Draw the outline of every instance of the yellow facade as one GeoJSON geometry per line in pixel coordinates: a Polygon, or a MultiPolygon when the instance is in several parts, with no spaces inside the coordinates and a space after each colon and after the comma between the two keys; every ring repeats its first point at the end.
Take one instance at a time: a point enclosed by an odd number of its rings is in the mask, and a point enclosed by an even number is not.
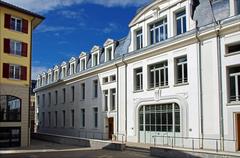
{"type": "MultiPolygon", "coordinates": [[[[11,120],[12,118],[9,119],[7,115],[0,113],[0,132],[6,131],[12,128],[20,128],[20,146],[25,146],[29,145],[30,131],[29,113],[30,95],[29,90],[31,86],[31,74],[32,40],[32,30],[38,26],[42,21],[45,18],[41,16],[34,13],[18,7],[12,5],[5,2],[0,1],[0,97],[0,112],[4,112],[7,113],[6,106],[8,103],[8,99],[1,101],[5,96],[12,96],[16,97],[21,100],[20,105],[20,119],[11,120]],[[22,42],[27,45],[27,56],[19,55],[15,55],[9,52],[7,54],[5,51],[5,39],[22,42]],[[4,76],[4,72],[10,74],[9,65],[8,66],[8,71],[4,70],[3,64],[8,64],[18,65],[24,67],[24,72],[26,79],[12,79],[9,77],[4,76]],[[22,20],[21,23],[22,30],[24,29],[23,20],[27,21],[28,29],[27,33],[22,33],[25,31],[16,31],[10,28],[6,28],[6,15],[22,20]],[[25,71],[26,67],[26,73],[25,71]]],[[[10,43],[6,46],[10,48],[10,43]]],[[[11,25],[10,20],[7,24],[11,25]]],[[[2,147],[3,144],[0,144],[0,147],[2,147]]],[[[23,73],[21,69],[20,74],[23,73]]],[[[7,140],[1,140],[2,142],[7,140]]]]}

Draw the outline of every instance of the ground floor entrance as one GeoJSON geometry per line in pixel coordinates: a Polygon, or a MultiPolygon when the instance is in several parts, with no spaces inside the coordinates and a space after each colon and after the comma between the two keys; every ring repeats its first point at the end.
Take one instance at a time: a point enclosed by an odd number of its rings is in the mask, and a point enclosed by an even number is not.
{"type": "Polygon", "coordinates": [[[237,114],[236,123],[237,127],[236,129],[237,131],[236,130],[237,134],[237,149],[240,150],[240,114],[237,114]]]}
{"type": "Polygon", "coordinates": [[[108,118],[108,138],[111,139],[112,139],[112,135],[114,134],[114,119],[112,118],[108,118]]]}
{"type": "Polygon", "coordinates": [[[21,145],[21,131],[20,127],[0,127],[0,147],[16,147],[21,145]]]}
{"type": "Polygon", "coordinates": [[[154,141],[153,136],[154,136],[158,135],[159,137],[163,136],[163,137],[158,139],[164,141],[164,135],[165,136],[176,136],[179,132],[180,134],[180,109],[178,104],[174,103],[173,103],[168,104],[147,105],[142,106],[139,111],[139,142],[142,143],[153,143],[154,141]]]}

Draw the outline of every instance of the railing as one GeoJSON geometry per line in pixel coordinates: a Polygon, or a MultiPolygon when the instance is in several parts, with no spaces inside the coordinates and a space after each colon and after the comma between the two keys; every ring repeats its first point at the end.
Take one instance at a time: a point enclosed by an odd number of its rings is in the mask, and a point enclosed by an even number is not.
{"type": "Polygon", "coordinates": [[[120,141],[123,143],[125,142],[124,137],[125,139],[125,134],[120,133],[116,133],[112,134],[112,139],[109,138],[109,133],[100,132],[94,131],[79,131],[79,137],[84,138],[94,139],[103,140],[120,141]],[[119,140],[119,136],[122,139],[120,140],[119,140]]]}
{"type": "Polygon", "coordinates": [[[211,145],[212,147],[210,148],[209,146],[208,148],[203,145],[206,144],[215,144],[215,151],[218,152],[220,147],[221,142],[229,142],[236,143],[236,140],[224,139],[224,140],[212,138],[205,138],[187,137],[182,137],[172,136],[168,136],[162,135],[164,136],[153,136],[154,140],[154,146],[160,145],[164,146],[168,146],[173,148],[176,147],[186,148],[190,148],[193,150],[197,149],[201,149],[214,150],[213,145],[211,145]],[[159,143],[158,139],[161,138],[162,138],[162,142],[159,143]],[[184,143],[187,141],[189,143],[184,143]],[[176,141],[180,140],[179,141],[179,142],[176,141]],[[197,143],[198,145],[195,144],[197,143]],[[166,141],[168,142],[165,142],[166,141]],[[179,145],[180,144],[182,145],[179,145]]]}

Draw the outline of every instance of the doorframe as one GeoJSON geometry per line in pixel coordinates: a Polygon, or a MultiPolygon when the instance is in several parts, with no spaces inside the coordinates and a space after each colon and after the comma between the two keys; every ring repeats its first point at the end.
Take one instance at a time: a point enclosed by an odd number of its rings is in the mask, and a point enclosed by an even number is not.
{"type": "MultiPolygon", "coordinates": [[[[114,117],[109,117],[107,118],[108,124],[108,139],[113,139],[109,137],[110,135],[110,129],[109,120],[112,119],[112,125],[113,131],[112,129],[112,134],[114,134],[114,117]]],[[[112,137],[112,136],[111,135],[111,137],[112,137]]]]}
{"type": "Polygon", "coordinates": [[[236,137],[235,135],[236,139],[236,145],[235,143],[236,148],[236,151],[240,151],[240,138],[239,140],[240,131],[238,129],[238,114],[240,118],[240,113],[235,113],[235,125],[236,129],[235,127],[236,137]]]}

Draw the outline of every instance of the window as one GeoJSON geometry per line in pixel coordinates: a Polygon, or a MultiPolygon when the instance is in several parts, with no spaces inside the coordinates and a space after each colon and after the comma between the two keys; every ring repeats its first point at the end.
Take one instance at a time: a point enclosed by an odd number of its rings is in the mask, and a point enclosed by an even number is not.
{"type": "Polygon", "coordinates": [[[110,92],[110,97],[111,95],[110,100],[110,104],[111,102],[110,106],[112,111],[116,109],[116,89],[111,89],[110,92]]]}
{"type": "Polygon", "coordinates": [[[226,54],[227,52],[227,54],[230,53],[240,53],[240,43],[236,43],[238,44],[234,44],[227,46],[226,54]]]}
{"type": "Polygon", "coordinates": [[[66,118],[65,114],[65,110],[62,111],[63,117],[63,127],[65,127],[66,123],[65,125],[66,118]]]}
{"type": "Polygon", "coordinates": [[[71,64],[70,67],[70,71],[71,73],[70,72],[71,75],[75,73],[75,64],[71,64]]]}
{"type": "Polygon", "coordinates": [[[85,127],[85,109],[81,109],[82,123],[82,127],[85,127]]]}
{"type": "Polygon", "coordinates": [[[108,77],[104,77],[103,80],[103,84],[109,83],[108,82],[108,77]]]}
{"type": "Polygon", "coordinates": [[[74,110],[71,110],[71,127],[74,128],[74,110]]]}
{"type": "Polygon", "coordinates": [[[166,40],[168,38],[167,29],[167,18],[165,18],[161,20],[160,21],[155,23],[151,25],[150,26],[150,44],[154,44],[159,42],[162,41],[166,40]]]}
{"type": "Polygon", "coordinates": [[[240,100],[240,67],[238,66],[239,67],[235,67],[229,68],[229,82],[230,86],[229,84],[230,89],[229,92],[230,92],[229,101],[232,102],[239,102],[240,100]]]}
{"type": "Polygon", "coordinates": [[[112,47],[110,47],[106,49],[106,56],[104,57],[106,57],[105,61],[108,62],[106,61],[111,61],[113,59],[113,55],[112,50],[113,52],[112,47]]]}
{"type": "Polygon", "coordinates": [[[66,89],[64,87],[62,91],[63,91],[63,103],[67,102],[66,101],[66,89]]]}
{"type": "Polygon", "coordinates": [[[50,84],[52,81],[52,74],[50,74],[52,73],[48,74],[48,83],[50,84]]]}
{"type": "Polygon", "coordinates": [[[58,79],[58,73],[57,69],[54,73],[54,81],[57,81],[58,79]]]}
{"type": "Polygon", "coordinates": [[[85,98],[85,83],[82,83],[81,86],[82,98],[83,101],[85,98]]]}
{"type": "Polygon", "coordinates": [[[135,91],[139,91],[143,89],[143,76],[142,67],[140,68],[138,68],[134,70],[134,74],[135,84],[134,89],[135,91]]]}
{"type": "Polygon", "coordinates": [[[142,29],[137,31],[136,32],[136,49],[138,50],[142,48],[143,48],[143,36],[142,29]]]}
{"type": "Polygon", "coordinates": [[[58,91],[55,91],[55,103],[57,106],[58,102],[58,91]]]}
{"type": "Polygon", "coordinates": [[[21,32],[22,30],[22,20],[15,17],[11,17],[10,26],[11,29],[17,31],[21,32]]]}
{"type": "Polygon", "coordinates": [[[10,65],[10,69],[9,78],[14,79],[20,79],[21,75],[21,66],[17,65],[10,65]]]}
{"type": "Polygon", "coordinates": [[[21,99],[18,98],[14,96],[7,95],[5,96],[0,96],[0,122],[3,121],[12,121],[17,122],[21,121],[21,99]]]}
{"type": "Polygon", "coordinates": [[[168,85],[168,63],[169,62],[165,61],[163,62],[162,62],[155,64],[149,66],[149,88],[163,87],[168,85]]]}
{"type": "Polygon", "coordinates": [[[10,40],[10,53],[13,54],[21,56],[22,52],[22,42],[17,41],[13,40],[10,40]]]}
{"type": "Polygon", "coordinates": [[[98,53],[94,53],[96,54],[93,54],[92,63],[92,65],[93,67],[98,65],[98,53]]]}
{"type": "Polygon", "coordinates": [[[180,132],[180,110],[178,105],[174,103],[175,104],[171,104],[151,105],[147,105],[140,108],[139,115],[139,126],[140,131],[145,131],[164,132],[171,132],[175,131],[176,132],[180,132]]]}
{"type": "Polygon", "coordinates": [[[98,126],[98,108],[93,108],[94,114],[94,127],[97,128],[98,126]]]}
{"type": "Polygon", "coordinates": [[[104,96],[104,110],[107,111],[108,111],[108,90],[104,90],[103,92],[104,96]]]}
{"type": "Polygon", "coordinates": [[[51,126],[51,112],[48,112],[48,124],[50,128],[51,126]]]}
{"type": "Polygon", "coordinates": [[[55,127],[57,127],[58,123],[58,113],[59,112],[55,111],[55,127]]]}
{"type": "Polygon", "coordinates": [[[37,96],[37,104],[39,107],[40,103],[40,96],[37,96]]]}
{"type": "Polygon", "coordinates": [[[98,80],[94,80],[93,82],[94,92],[94,97],[97,98],[98,96],[98,80]]]}
{"type": "Polygon", "coordinates": [[[45,127],[45,114],[46,113],[42,112],[42,127],[45,127]]]}
{"type": "Polygon", "coordinates": [[[62,78],[65,78],[66,76],[66,67],[63,67],[62,70],[62,78]]]}
{"type": "Polygon", "coordinates": [[[184,9],[183,11],[177,12],[176,15],[176,31],[177,35],[181,34],[186,32],[186,12],[184,9]]]}
{"type": "Polygon", "coordinates": [[[176,84],[187,83],[188,81],[188,77],[187,62],[187,56],[182,56],[184,57],[177,58],[176,61],[176,84]]]}
{"type": "Polygon", "coordinates": [[[49,98],[48,102],[49,101],[48,105],[50,106],[51,104],[51,92],[48,93],[48,100],[49,98]]]}
{"type": "Polygon", "coordinates": [[[21,128],[19,127],[0,127],[0,148],[13,147],[19,147],[21,144],[21,128]]]}
{"type": "Polygon", "coordinates": [[[86,59],[84,58],[85,59],[81,59],[81,71],[85,70],[86,68],[86,59]]]}
{"type": "Polygon", "coordinates": [[[42,94],[42,106],[45,106],[45,94],[42,94]]]}
{"type": "Polygon", "coordinates": [[[75,87],[73,85],[71,88],[71,95],[72,93],[71,97],[71,101],[74,102],[75,96],[75,87]]]}
{"type": "Polygon", "coordinates": [[[116,80],[116,75],[111,75],[110,78],[110,82],[115,82],[116,80]]]}
{"type": "Polygon", "coordinates": [[[240,14],[240,0],[236,0],[236,14],[240,14]]]}

